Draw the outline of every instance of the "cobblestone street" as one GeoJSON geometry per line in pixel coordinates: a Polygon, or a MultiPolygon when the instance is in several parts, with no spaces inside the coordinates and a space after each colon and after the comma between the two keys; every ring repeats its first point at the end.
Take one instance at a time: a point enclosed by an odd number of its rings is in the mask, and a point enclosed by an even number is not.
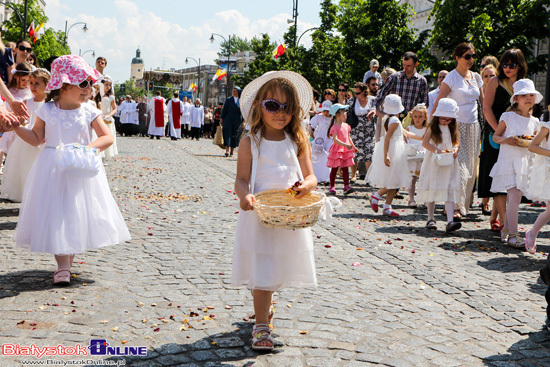
{"type": "MultiPolygon", "coordinates": [[[[548,226],[539,235],[537,254],[533,255],[500,244],[499,237],[488,230],[488,217],[482,216],[477,202],[458,232],[445,234],[442,207],[438,206],[438,232],[425,230],[426,211],[408,209],[406,200],[396,200],[394,208],[402,216],[396,221],[372,212],[364,195],[371,191],[358,182],[355,193],[341,198],[344,203],[330,224],[321,221],[313,227],[318,281],[318,289],[284,289],[276,295],[274,333],[277,346],[272,354],[258,354],[250,349],[252,298],[248,289],[231,287],[231,265],[234,231],[239,204],[233,189],[237,158],[225,158],[211,140],[177,141],[117,137],[120,154],[105,166],[114,196],[130,229],[132,241],[76,256],[72,284],[64,289],[51,285],[55,262],[51,254],[33,254],[16,249],[13,238],[20,204],[0,201],[0,344],[51,346],[90,346],[90,339],[105,339],[111,346],[130,347],[147,346],[147,356],[118,357],[100,356],[71,357],[43,356],[41,360],[109,359],[133,366],[256,366],[326,366],[330,367],[379,366],[550,366],[550,340],[544,327],[546,286],[537,278],[550,247],[548,226]]],[[[542,208],[520,205],[520,229],[529,228],[542,208]]],[[[0,355],[0,366],[21,366],[23,361],[36,361],[34,357],[0,355]]],[[[340,194],[344,185],[336,184],[340,194]]]]}

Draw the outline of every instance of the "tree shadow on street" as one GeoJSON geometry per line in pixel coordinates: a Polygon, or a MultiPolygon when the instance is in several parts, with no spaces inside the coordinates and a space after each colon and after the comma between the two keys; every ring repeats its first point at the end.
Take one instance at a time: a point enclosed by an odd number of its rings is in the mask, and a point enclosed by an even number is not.
{"type": "Polygon", "coordinates": [[[485,366],[495,367],[504,366],[516,367],[524,366],[541,367],[549,365],[550,357],[550,336],[547,330],[543,330],[526,335],[527,338],[513,344],[508,349],[508,354],[496,354],[482,359],[485,366]]]}
{"type": "MultiPolygon", "coordinates": [[[[53,271],[40,270],[34,269],[4,274],[0,274],[0,299],[17,296],[24,292],[30,292],[41,291],[61,288],[53,284],[53,271]]],[[[94,280],[80,277],[80,273],[72,271],[74,276],[71,279],[71,284],[63,288],[74,288],[83,286],[84,283],[91,284],[95,282],[94,280]]]]}
{"type": "Polygon", "coordinates": [[[274,339],[275,349],[270,352],[253,351],[250,346],[252,337],[251,334],[253,324],[248,322],[238,322],[233,324],[237,330],[225,333],[212,334],[195,342],[187,344],[171,343],[162,345],[153,350],[149,350],[146,356],[133,356],[115,357],[107,358],[107,360],[126,360],[126,366],[172,366],[189,364],[189,366],[202,365],[206,364],[218,367],[233,367],[233,364],[225,364],[225,362],[233,362],[245,360],[250,360],[244,366],[252,366],[256,363],[253,359],[260,355],[269,354],[277,354],[283,352],[282,348],[283,344],[276,339],[278,335],[274,332],[272,336],[274,339]]]}

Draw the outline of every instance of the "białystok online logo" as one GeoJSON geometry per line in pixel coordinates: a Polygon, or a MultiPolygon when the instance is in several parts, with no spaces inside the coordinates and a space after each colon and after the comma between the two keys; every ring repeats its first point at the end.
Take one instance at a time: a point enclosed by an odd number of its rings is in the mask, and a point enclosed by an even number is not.
{"type": "Polygon", "coordinates": [[[113,356],[124,356],[128,355],[143,356],[147,355],[147,346],[141,346],[137,347],[127,346],[122,347],[118,346],[110,346],[105,339],[92,339],[88,347],[78,344],[66,347],[61,345],[55,346],[51,346],[39,347],[34,344],[27,346],[22,346],[18,344],[2,344],[2,355],[7,356],[34,356],[38,358],[45,356],[83,356],[87,355],[102,356],[110,355],[113,356]]]}

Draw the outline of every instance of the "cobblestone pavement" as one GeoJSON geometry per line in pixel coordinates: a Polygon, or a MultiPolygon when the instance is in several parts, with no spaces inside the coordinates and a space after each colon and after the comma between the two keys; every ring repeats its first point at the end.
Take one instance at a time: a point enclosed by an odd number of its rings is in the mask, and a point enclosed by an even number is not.
{"type": "MultiPolygon", "coordinates": [[[[65,289],[51,286],[55,264],[50,254],[31,254],[17,250],[12,239],[17,220],[19,204],[0,202],[0,342],[29,346],[90,346],[90,339],[105,339],[112,347],[147,347],[148,355],[137,357],[87,356],[83,358],[136,366],[394,366],[550,366],[550,343],[544,327],[544,287],[537,276],[549,250],[548,232],[543,231],[536,256],[505,247],[488,230],[487,217],[482,217],[479,208],[473,209],[460,232],[445,234],[441,215],[438,232],[424,230],[425,211],[408,209],[405,200],[398,200],[395,206],[402,218],[392,221],[372,212],[365,198],[367,191],[362,184],[344,202],[332,224],[320,223],[314,227],[315,251],[319,286],[316,290],[285,289],[278,293],[274,323],[277,347],[273,353],[258,354],[249,349],[251,325],[248,318],[253,306],[247,289],[230,287],[230,276],[233,234],[239,205],[232,190],[237,159],[221,157],[222,151],[209,141],[176,141],[118,137],[120,156],[109,160],[106,168],[112,190],[134,238],[128,243],[88,252],[76,258],[74,283],[65,289]]],[[[520,226],[530,226],[541,208],[521,207],[520,226]]],[[[2,355],[0,366],[17,366],[37,358],[2,355]]],[[[44,357],[40,359],[79,360],[83,357],[44,357]]]]}

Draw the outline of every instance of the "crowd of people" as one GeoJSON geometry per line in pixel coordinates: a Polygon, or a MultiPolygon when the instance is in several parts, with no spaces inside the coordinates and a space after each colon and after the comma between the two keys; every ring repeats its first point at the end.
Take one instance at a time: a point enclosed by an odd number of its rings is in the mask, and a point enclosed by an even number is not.
{"type": "Polygon", "coordinates": [[[453,53],[456,69],[438,71],[437,87],[431,92],[426,78],[417,72],[418,56],[410,51],[403,55],[401,72],[387,67],[379,74],[380,61],[372,60],[362,82],[338,84],[337,90],[325,89],[321,97],[300,74],[287,71],[268,72],[243,88],[233,87],[231,96],[222,104],[205,108],[197,97],[193,102],[176,94],[167,102],[157,90],[153,98],[133,101],[131,95],[118,102],[114,96],[112,79],[104,72],[108,61],[99,56],[93,69],[80,57],[68,55],[50,59],[46,68],[38,68],[37,61],[28,62],[33,49],[28,41],[20,41],[14,50],[4,46],[0,58],[0,93],[6,99],[6,110],[0,106],[0,151],[7,155],[0,197],[22,203],[16,233],[16,246],[54,255],[58,267],[54,274],[55,285],[70,285],[72,264],[77,253],[130,240],[130,233],[110,191],[102,160],[117,155],[116,136],[140,135],[158,139],[167,135],[171,140],[213,138],[229,158],[239,146],[235,190],[241,206],[236,229],[232,281],[234,285],[246,284],[252,290],[256,319],[251,347],[270,350],[275,346],[271,337],[272,293],[286,286],[316,286],[311,228],[291,230],[263,226],[254,211],[255,194],[264,190],[291,187],[298,200],[323,183],[329,195],[337,195],[336,178],[342,175],[344,196],[351,194],[360,179],[375,191],[369,196],[371,210],[395,219],[400,216],[391,206],[402,190],[408,190],[408,204],[412,209],[424,204],[427,212],[426,229],[437,230],[435,215],[436,202],[444,204],[447,232],[461,229],[461,220],[471,209],[476,189],[492,231],[499,232],[503,243],[535,253],[537,234],[550,219],[548,206],[521,241],[518,229],[518,212],[521,200],[550,201],[550,164],[550,120],[541,105],[542,96],[527,77],[528,68],[521,49],[509,49],[500,57],[482,57],[480,74],[472,70],[478,57],[474,45],[462,42],[453,53]]]}

